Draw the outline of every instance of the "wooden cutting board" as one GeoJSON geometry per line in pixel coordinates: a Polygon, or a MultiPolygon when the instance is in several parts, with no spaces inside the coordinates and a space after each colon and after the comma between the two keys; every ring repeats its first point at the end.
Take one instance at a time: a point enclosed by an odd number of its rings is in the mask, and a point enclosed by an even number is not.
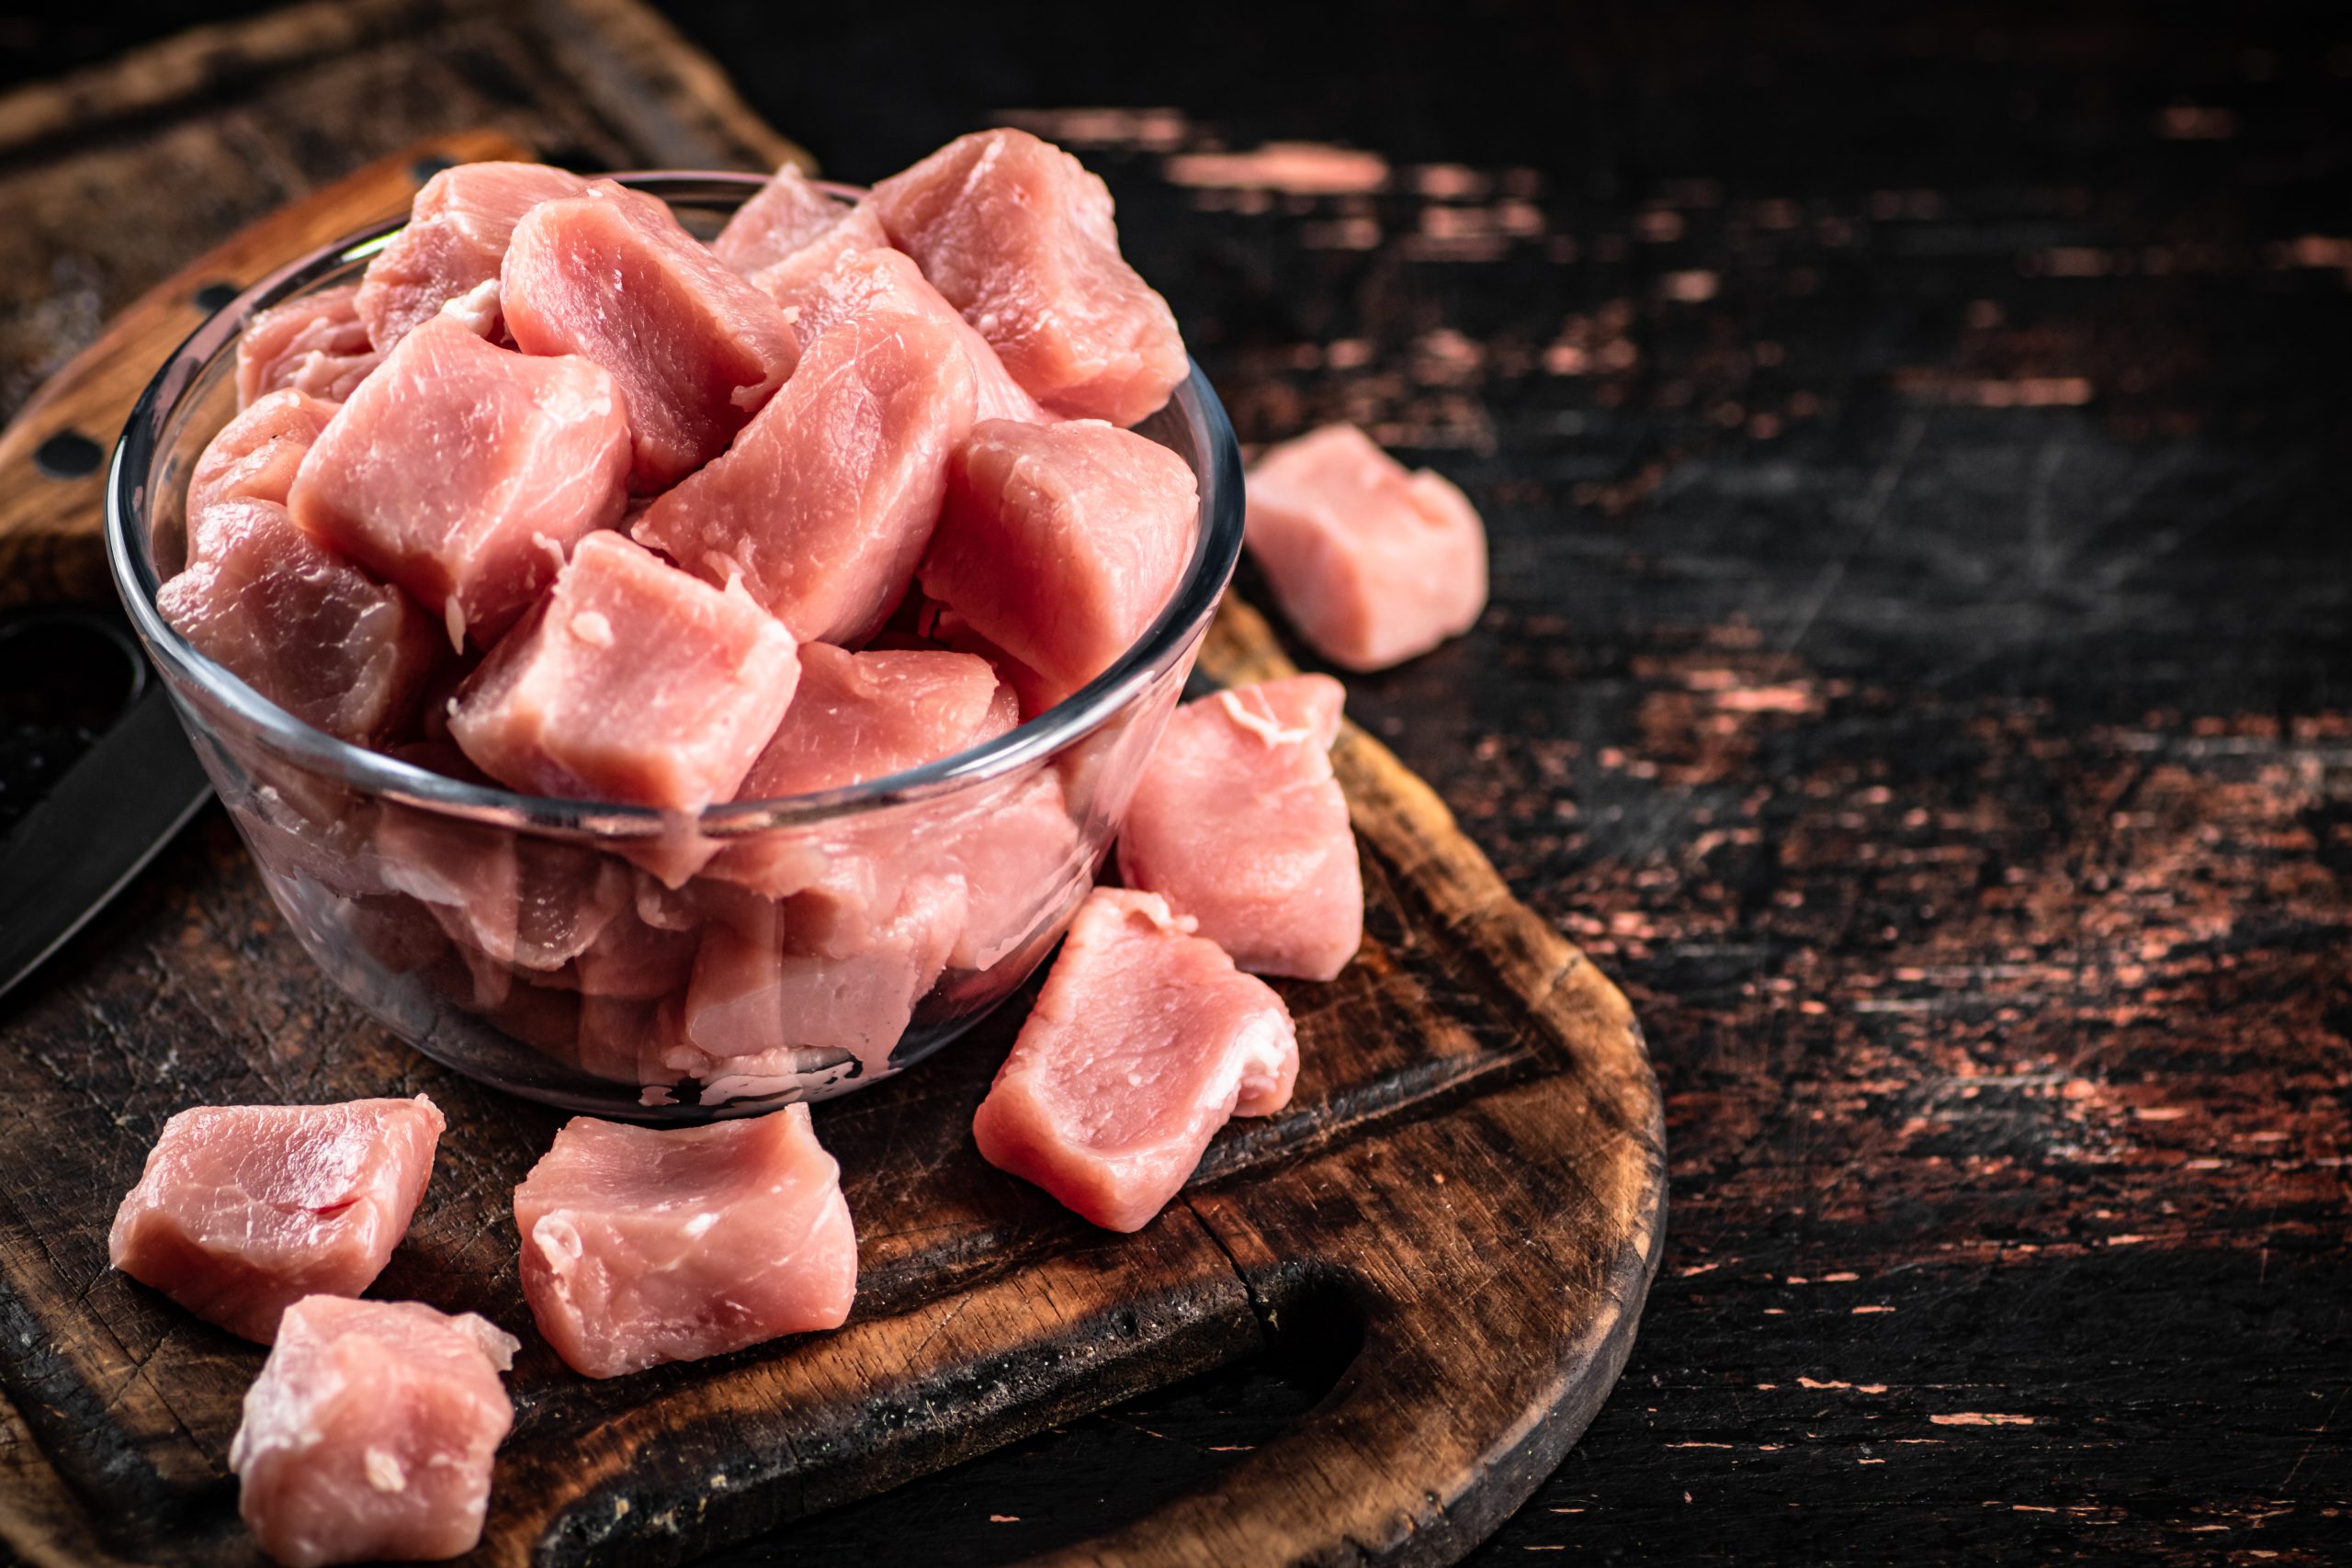
{"type": "MultiPolygon", "coordinates": [[[[1660,1106],[1637,1022],[1619,991],[1508,891],[1428,788],[1352,728],[1334,752],[1364,856],[1368,942],[1337,983],[1283,986],[1299,1023],[1304,1069],[1288,1111],[1229,1127],[1181,1201],[1136,1236],[1099,1233],[978,1159],[967,1125],[1026,1000],[909,1076],[817,1110],[819,1134],[841,1159],[862,1243],[858,1308],[843,1331],[601,1384],[570,1375],[532,1332],[517,1283],[509,1195],[558,1122],[410,1054],[346,1003],[300,953],[219,811],[208,813],[119,903],[0,1011],[0,1541],[28,1562],[250,1562],[224,1455],[260,1351],[201,1325],[106,1267],[106,1224],[165,1116],[189,1104],[431,1091],[451,1122],[425,1207],[376,1292],[481,1312],[525,1337],[481,1561],[676,1561],[1302,1335],[1361,1344],[1332,1393],[1290,1430],[1152,1517],[1052,1560],[1135,1565],[1453,1562],[1510,1512],[1574,1442],[1622,1368],[1658,1254],[1665,1201],[1660,1106]]],[[[277,254],[397,209],[426,160],[498,154],[508,139],[582,166],[771,164],[790,150],[740,107],[709,64],[631,4],[575,0],[569,6],[377,4],[294,10],[0,104],[0,210],[37,218],[77,193],[155,288],[28,405],[0,451],[0,578],[19,599],[98,592],[90,481],[67,434],[109,443],[142,374],[197,318],[198,290],[248,281],[277,254]],[[88,201],[93,185],[135,177],[162,144],[202,171],[133,216],[88,201]],[[391,154],[341,186],[250,156],[256,133],[300,149],[336,141],[328,169],[391,154]],[[151,231],[187,232],[180,190],[218,217],[211,237],[265,221],[187,268],[151,231]]],[[[1201,665],[1228,682],[1289,669],[1264,621],[1229,602],[1201,665]]],[[[42,245],[38,220],[0,244],[42,245]]]]}

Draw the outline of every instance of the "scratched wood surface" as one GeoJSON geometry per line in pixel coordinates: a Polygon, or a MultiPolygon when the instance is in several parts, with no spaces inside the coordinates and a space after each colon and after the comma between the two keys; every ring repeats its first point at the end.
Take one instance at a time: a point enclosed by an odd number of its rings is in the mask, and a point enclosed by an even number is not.
{"type": "MultiPolygon", "coordinates": [[[[1555,1466],[1615,1383],[1663,1243],[1661,1111],[1637,1022],[1620,994],[1556,931],[1515,901],[1436,797],[1373,738],[1350,729],[1333,753],[1367,864],[1367,945],[1337,983],[1284,987],[1301,1031],[1302,1083],[1291,1108],[1222,1136],[1182,1201],[1133,1238],[1098,1233],[977,1158],[967,1123],[1020,1016],[1012,1008],[907,1078],[818,1111],[860,1228],[860,1299],[844,1330],[606,1383],[578,1379],[526,1337],[480,1562],[679,1562],[1222,1364],[1303,1354],[1340,1369],[1328,1398],[1205,1485],[1036,1552],[1037,1560],[1192,1568],[1318,1562],[1450,1563],[1484,1539],[1555,1466]]],[[[33,1562],[253,1562],[224,1456],[259,1355],[105,1268],[105,1224],[165,1115],[190,1103],[320,1100],[429,1088],[452,1121],[419,1220],[377,1289],[528,1328],[516,1281],[509,1195],[560,1120],[456,1078],[372,1029],[298,951],[220,818],[211,814],[0,1013],[0,1544],[33,1562]]],[[[453,48],[542,67],[439,108],[438,136],[394,151],[263,220],[277,236],[362,224],[434,161],[551,143],[582,118],[614,130],[600,164],[772,162],[786,145],[739,110],[715,118],[708,66],[630,5],[594,3],[294,11],[161,49],[79,80],[0,100],[0,127],[47,126],[14,191],[29,211],[89,173],[81,149],[135,126],[142,148],[178,130],[183,182],[232,187],[247,177],[245,138],[330,137],[335,116],[368,116],[351,84],[431,77],[453,48]],[[664,142],[647,126],[695,125],[700,141],[664,142]]],[[[86,524],[59,445],[119,423],[140,355],[158,361],[209,284],[247,282],[274,242],[250,227],[139,297],[21,408],[0,448],[0,565],[34,598],[71,597],[89,578],[86,524]]],[[[1237,602],[1216,622],[1200,668],[1228,682],[1291,671],[1269,627],[1237,602]]],[[[108,228],[87,226],[38,241],[116,256],[108,228]]]]}
{"type": "MultiPolygon", "coordinates": [[[[848,179],[888,169],[978,116],[1045,105],[1182,110],[1058,120],[1118,143],[1090,148],[1250,441],[1351,412],[1466,485],[1497,540],[1496,604],[1472,637],[1402,671],[1351,683],[1353,710],[1444,795],[1517,891],[1630,981],[1666,1088],[1675,1202],[1667,1256],[1626,1379],[1568,1462],[1473,1561],[1492,1568],[1553,1547],[1633,1561],[2335,1562],[2352,1530],[2352,985],[2346,980],[2352,864],[2352,34],[2340,6],[1383,5],[1334,29],[1309,7],[1190,6],[1188,32],[1142,52],[1054,7],[958,41],[954,65],[890,73],[892,41],[820,15],[773,39],[725,0],[678,0],[673,17],[734,62],[748,94],[848,179]],[[1288,139],[1375,152],[1380,166],[1325,165],[1319,195],[1238,186],[1188,155],[1288,139]]],[[[802,1529],[741,1562],[987,1563],[1271,1431],[1314,1382],[1270,1374],[1202,1385],[802,1529]]],[[[901,37],[953,27],[957,6],[905,6],[901,37]]]]}

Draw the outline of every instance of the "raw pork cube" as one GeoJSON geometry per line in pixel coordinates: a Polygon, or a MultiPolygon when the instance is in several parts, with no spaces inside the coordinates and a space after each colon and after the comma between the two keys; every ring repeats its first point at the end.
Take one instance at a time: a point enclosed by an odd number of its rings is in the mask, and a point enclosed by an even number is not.
{"type": "Polygon", "coordinates": [[[1022,130],[1003,129],[966,135],[875,187],[870,198],[891,239],[997,350],[1016,380],[1048,409],[1061,415],[1133,424],[1159,409],[1188,372],[1188,360],[1172,315],[1162,298],[1142,282],[1119,254],[1109,190],[1069,154],[1022,130]]]}
{"type": "Polygon", "coordinates": [[[542,1333],[568,1364],[586,1375],[609,1378],[670,1361],[701,1359],[794,1333],[837,1327],[846,1319],[855,1290],[856,1244],[835,1160],[819,1145],[806,1105],[793,1104],[763,1117],[662,1131],[575,1117],[514,1192],[525,1292],[542,1333]]]}
{"type": "MultiPolygon", "coordinates": [[[[910,1021],[915,1005],[939,978],[962,923],[962,889],[952,879],[899,873],[896,897],[887,904],[816,890],[765,908],[768,913],[713,921],[706,930],[684,1000],[683,1043],[707,1058],[725,1061],[782,1050],[840,1054],[857,1062],[863,1074],[880,1075],[910,1021]]],[[[669,1065],[691,1068],[685,1059],[672,1055],[669,1065]]]]}
{"type": "Polygon", "coordinates": [[[1288,1103],[1298,1066],[1294,1027],[1281,998],[1262,982],[1238,972],[1227,956],[1153,894],[1102,887],[1081,906],[1046,984],[973,1122],[981,1155],[1001,1168],[1036,1183],[1091,1223],[1118,1231],[1140,1230],[1181,1188],[1229,1116],[1271,1114],[1288,1103]]]}
{"type": "Polygon", "coordinates": [[[796,297],[810,288],[845,256],[870,251],[889,249],[889,240],[870,203],[862,203],[847,211],[839,222],[788,254],[749,274],[752,282],[789,310],[796,297]]]}
{"type": "Polygon", "coordinates": [[[853,209],[812,185],[796,164],[783,164],[762,190],[736,210],[709,247],[721,262],[746,276],[781,261],[815,242],[843,220],[853,209]]]}
{"type": "Polygon", "coordinates": [[[1172,716],[1130,803],[1119,842],[1119,863],[1125,885],[1162,895],[1173,911],[1197,920],[1200,935],[1219,944],[1244,971],[1321,980],[1334,978],[1362,944],[1363,887],[1348,809],[1326,753],[1336,736],[1345,689],[1328,676],[1306,675],[1229,690],[1186,705],[1172,716]]]}
{"type": "Polygon", "coordinates": [[[798,672],[793,637],[738,590],[718,590],[673,568],[615,533],[582,539],[541,610],[500,645],[461,692],[449,722],[453,738],[477,765],[509,786],[525,792],[692,811],[731,796],[787,708],[798,672]]]}
{"type": "Polygon", "coordinates": [[[624,505],[630,438],[620,391],[609,373],[578,356],[530,356],[495,347],[447,316],[411,331],[344,406],[302,461],[288,501],[300,526],[404,589],[444,620],[455,646],[464,634],[487,648],[547,586],[575,540],[617,521],[624,505]]]}
{"type": "Polygon", "coordinates": [[[801,677],[790,706],[736,794],[739,800],[758,800],[829,790],[900,772],[968,749],[1003,731],[999,678],[984,659],[945,650],[886,650],[852,653],[830,645],[810,642],[800,648],[801,677]]]}
{"type": "Polygon", "coordinates": [[[1020,773],[981,789],[970,803],[944,802],[933,810],[954,813],[918,826],[910,859],[956,881],[962,895],[962,923],[946,962],[957,969],[986,970],[1025,943],[1032,934],[1057,919],[1091,886],[1095,863],[1069,814],[1059,776],[1049,769],[1020,773]]]}
{"type": "Polygon", "coordinates": [[[257,314],[243,330],[238,340],[235,379],[241,410],[269,392],[288,388],[331,401],[343,401],[381,359],[355,305],[357,286],[342,286],[294,299],[257,314]]]}
{"type": "Polygon", "coordinates": [[[188,563],[196,564],[210,552],[203,514],[219,502],[244,500],[285,504],[300,464],[335,412],[338,406],[289,388],[263,395],[230,421],[203,450],[191,474],[186,505],[188,563]]]}
{"type": "Polygon", "coordinates": [[[585,953],[631,903],[631,869],[590,849],[387,800],[376,831],[375,847],[386,886],[424,903],[449,938],[493,963],[544,973],[555,972],[585,953]]]}
{"type": "Polygon", "coordinates": [[[268,699],[308,724],[358,745],[378,746],[412,721],[439,652],[439,629],[413,603],[295,526],[284,507],[262,500],[216,502],[200,514],[195,539],[202,544],[202,558],[166,582],[157,594],[157,609],[189,642],[268,699]]]}
{"type": "Polygon", "coordinates": [[[426,1184],[444,1119],[430,1099],[421,1096],[315,1106],[200,1107],[173,1115],[115,1217],[109,1239],[111,1263],[206,1320],[262,1344],[278,1337],[280,1314],[306,1295],[356,1295],[376,1279],[406,1230],[426,1184]]]}
{"type": "Polygon", "coordinates": [[[971,429],[975,397],[972,375],[951,326],[926,314],[879,306],[807,345],[797,371],[721,456],[654,502],[631,528],[632,536],[715,584],[740,578],[744,589],[803,640],[855,645],[879,628],[903,596],[939,514],[949,454],[971,429]]]}
{"type": "Polygon", "coordinates": [[[1487,588],[1487,538],[1479,517],[1457,487],[1428,469],[1409,473],[1353,425],[1330,425],[1267,451],[1247,477],[1247,545],[1263,570],[1284,614],[1316,649],[1344,668],[1365,671],[1384,669],[1432,649],[1472,626],[1484,607],[1487,588]]]}
{"type": "Polygon", "coordinates": [[[718,455],[789,374],[799,352],[793,329],[778,308],[685,231],[662,201],[601,180],[582,197],[542,203],[517,223],[501,272],[503,317],[518,348],[532,355],[575,354],[609,370],[621,389],[634,439],[632,488],[647,492],[662,491],[718,455]]]}
{"type": "Polygon", "coordinates": [[[966,626],[1044,677],[1055,702],[1075,692],[1122,657],[1158,616],[1181,581],[1193,547],[1197,504],[1196,484],[1188,464],[1164,446],[1093,420],[1043,426],[993,420],[976,426],[951,462],[944,510],[920,572],[923,592],[952,608],[966,626]]]}
{"type": "Polygon", "coordinates": [[[291,1305],[276,1346],[243,1401],[243,1419],[230,1447],[229,1466],[240,1478],[239,1511],[266,1553],[290,1568],[378,1560],[443,1560],[468,1552],[479,1542],[492,1479],[493,1453],[512,1426],[513,1409],[501,1380],[520,1343],[476,1314],[447,1315],[420,1303],[360,1301],[318,1294],[291,1305]]]}
{"type": "Polygon", "coordinates": [[[878,309],[933,316],[951,325],[975,374],[977,420],[1006,419],[1033,423],[1054,423],[1056,416],[1046,412],[1014,380],[993,349],[924,278],[913,261],[895,250],[877,248],[842,254],[828,266],[797,276],[795,269],[778,268],[761,278],[778,304],[793,313],[793,328],[803,346],[843,322],[854,321],[878,309]]]}
{"type": "Polygon", "coordinates": [[[498,277],[514,227],[531,209],[545,201],[580,196],[589,183],[566,172],[540,164],[487,162],[458,165],[437,174],[417,193],[408,223],[368,265],[356,297],[355,307],[377,349],[387,350],[451,301],[498,277]]]}

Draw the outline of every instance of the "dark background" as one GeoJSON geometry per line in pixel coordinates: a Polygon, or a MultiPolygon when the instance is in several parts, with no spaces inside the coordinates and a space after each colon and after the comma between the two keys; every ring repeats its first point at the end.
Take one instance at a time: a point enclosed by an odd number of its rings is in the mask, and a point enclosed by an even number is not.
{"type": "MultiPolygon", "coordinates": [[[[1465,485],[1493,529],[1495,604],[1472,637],[1400,671],[1351,681],[1351,710],[1437,785],[1521,896],[1586,944],[1642,1009],[1668,1100],[1674,1187],[1666,1258],[1624,1382],[1561,1470],[1476,1561],[1562,1550],[1637,1558],[2340,1561],[2352,1540],[2352,1264],[2346,1264],[2352,817],[2352,28],[2342,7],[1191,5],[1111,28],[1102,7],[796,6],[695,1],[664,7],[830,175],[864,181],[1007,113],[1099,106],[1177,108],[1079,146],[1117,192],[1129,254],[1168,294],[1250,443],[1348,416],[1465,485]],[[1377,190],[1269,195],[1210,182],[1170,157],[1283,140],[1343,144],[1387,161],[1377,190]]],[[[729,1562],[994,1562],[1081,1537],[1214,1472],[1312,1401],[1332,1374],[1309,1348],[1076,1426],[731,1555],[729,1562]]],[[[0,15],[0,79],[43,77],[232,7],[184,4],[0,15]]],[[[1078,144],[1088,122],[1031,119],[1078,144]]]]}

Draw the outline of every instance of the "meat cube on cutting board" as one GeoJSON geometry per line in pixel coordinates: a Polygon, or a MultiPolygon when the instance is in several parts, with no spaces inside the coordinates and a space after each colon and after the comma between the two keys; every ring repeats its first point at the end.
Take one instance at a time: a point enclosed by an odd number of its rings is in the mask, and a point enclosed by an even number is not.
{"type": "Polygon", "coordinates": [[[206,1320],[262,1344],[278,1337],[280,1314],[306,1295],[356,1295],[374,1280],[404,1234],[427,1182],[444,1117],[429,1099],[421,1096],[324,1105],[200,1107],[173,1115],[115,1217],[109,1239],[111,1263],[206,1320]]]}
{"type": "Polygon", "coordinates": [[[239,1511],[266,1554],[288,1568],[380,1560],[443,1560],[470,1551],[481,1538],[496,1450],[512,1425],[513,1408],[501,1379],[520,1342],[475,1314],[447,1315],[420,1303],[361,1301],[315,1294],[289,1307],[276,1346],[244,1398],[243,1421],[230,1447],[229,1466],[240,1478],[239,1511]]]}
{"type": "Polygon", "coordinates": [[[806,1105],[793,1104],[767,1115],[692,1128],[651,1129],[575,1117],[514,1194],[525,1292],[543,1335],[570,1366],[591,1377],[612,1377],[670,1361],[697,1359],[746,1348],[786,1334],[836,1327],[846,1319],[855,1290],[857,1243],[834,1159],[819,1145],[806,1105]]]}
{"type": "Polygon", "coordinates": [[[950,607],[971,630],[1042,676],[1057,702],[1111,666],[1157,618],[1181,581],[1193,545],[1198,493],[1192,469],[1179,456],[1149,440],[1089,419],[1043,426],[995,420],[978,424],[953,456],[944,511],[919,575],[924,594],[950,607]]]}
{"type": "Polygon", "coordinates": [[[1295,1032],[1284,1003],[1265,983],[1246,975],[1154,894],[1099,887],[1081,907],[1034,1008],[973,1122],[979,1151],[991,1164],[1037,1184],[1096,1225],[1129,1233],[1144,1226],[1184,1184],[1216,1133],[1230,1116],[1270,1114],[1287,1105],[1298,1068],[1295,1032]]]}
{"type": "Polygon", "coordinates": [[[192,644],[266,698],[308,724],[358,745],[379,745],[412,721],[440,652],[441,629],[399,590],[378,580],[296,526],[284,507],[264,500],[216,502],[193,519],[192,543],[203,551],[195,563],[164,583],[156,597],[157,611],[192,644]]]}
{"type": "Polygon", "coordinates": [[[761,275],[760,280],[778,304],[794,313],[793,326],[803,347],[836,325],[858,320],[880,307],[905,313],[934,317],[951,327],[975,376],[977,420],[1006,419],[1033,423],[1052,423],[1056,420],[1015,381],[989,344],[925,280],[915,263],[899,252],[884,247],[841,254],[822,267],[784,266],[761,275]]]}
{"type": "Polygon", "coordinates": [[[415,328],[437,314],[444,305],[497,278],[514,228],[530,209],[545,201],[580,196],[589,184],[579,176],[543,164],[487,162],[457,165],[435,175],[414,197],[408,224],[371,260],[356,294],[355,306],[376,348],[387,350],[415,328]]]}
{"type": "Polygon", "coordinates": [[[209,441],[191,471],[186,506],[189,564],[204,559],[210,547],[203,520],[205,513],[219,502],[258,500],[284,506],[300,463],[339,406],[291,388],[266,393],[238,413],[209,441]]]}
{"type": "Polygon", "coordinates": [[[731,796],[787,709],[798,671],[794,637],[733,586],[722,591],[675,569],[615,533],[598,533],[582,540],[542,607],[499,645],[460,692],[449,721],[452,736],[476,765],[511,787],[530,793],[691,811],[731,796]]]}
{"type": "Polygon", "coordinates": [[[1224,691],[1184,705],[1173,715],[1134,794],[1118,843],[1122,879],[1129,886],[1162,895],[1174,913],[1197,920],[1200,935],[1216,942],[1245,971],[1320,980],[1334,978],[1362,943],[1363,897],[1358,857],[1346,803],[1326,755],[1337,733],[1345,688],[1326,675],[1305,675],[1224,691]]]}
{"type": "Polygon", "coordinates": [[[454,318],[441,316],[411,331],[343,406],[304,458],[288,497],[294,519],[303,528],[405,590],[443,620],[455,644],[462,633],[486,648],[539,595],[576,540],[617,520],[624,506],[630,435],[619,389],[608,372],[581,357],[526,355],[493,346],[454,318]]]}
{"type": "Polygon", "coordinates": [[[799,351],[793,329],[776,305],[685,231],[662,200],[601,180],[580,197],[541,203],[517,223],[502,268],[501,301],[506,325],[517,347],[529,355],[578,355],[609,371],[620,386],[633,436],[632,488],[648,493],[664,489],[719,454],[792,370],[799,351]]]}
{"type": "Polygon", "coordinates": [[[1185,352],[1170,308],[1120,256],[1108,187],[1070,155],[1023,130],[1001,129],[966,135],[875,187],[870,198],[895,246],[911,255],[933,284],[996,349],[1016,381],[1057,414],[1133,424],[1159,409],[1189,371],[1185,352]]]}
{"type": "Polygon", "coordinates": [[[1409,472],[1352,425],[1330,425],[1267,451],[1247,479],[1247,541],[1285,615],[1315,649],[1345,669],[1368,671],[1384,669],[1429,650],[1472,626],[1485,605],[1487,589],[1487,544],[1482,522],[1460,490],[1430,469],[1409,472]]]}
{"type": "Polygon", "coordinates": [[[342,286],[299,297],[258,313],[244,326],[238,339],[235,378],[240,408],[246,408],[266,393],[288,388],[331,401],[342,401],[379,362],[382,354],[374,345],[356,307],[356,286],[342,286]]]}
{"type": "Polygon", "coordinates": [[[952,327],[926,314],[880,303],[806,345],[795,373],[718,458],[657,499],[632,525],[632,535],[715,584],[739,577],[744,589],[802,639],[854,646],[878,629],[905,593],[938,515],[949,454],[971,429],[975,397],[972,374],[952,327]]]}
{"type": "Polygon", "coordinates": [[[762,190],[736,209],[709,247],[726,265],[747,276],[783,260],[811,244],[840,225],[853,210],[850,205],[826,194],[811,183],[796,164],[787,163],[779,167],[762,190]]]}

